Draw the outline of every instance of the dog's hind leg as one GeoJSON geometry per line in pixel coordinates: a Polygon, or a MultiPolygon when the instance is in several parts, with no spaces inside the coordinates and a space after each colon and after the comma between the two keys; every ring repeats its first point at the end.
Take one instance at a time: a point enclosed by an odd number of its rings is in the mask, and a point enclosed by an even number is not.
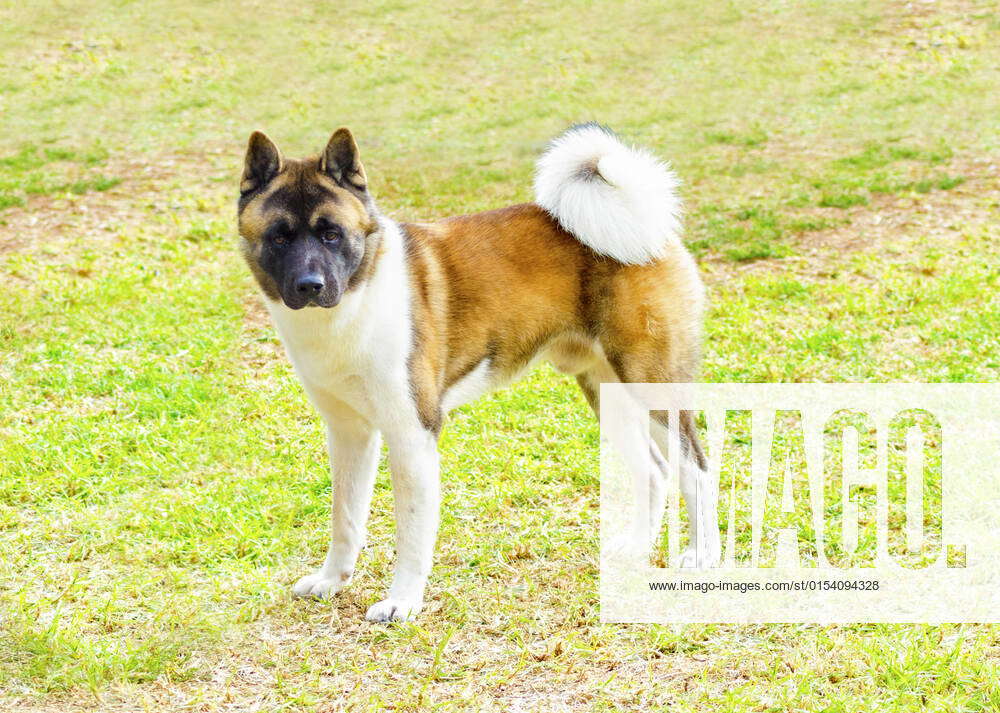
{"type": "MultiPolygon", "coordinates": [[[[680,456],[680,491],[689,512],[690,534],[690,545],[680,556],[678,566],[703,569],[717,566],[721,555],[721,544],[717,514],[717,489],[706,469],[706,462],[698,438],[691,412],[680,411],[680,454],[669,453],[669,434],[663,412],[651,411],[650,426],[652,439],[650,445],[651,464],[649,490],[650,536],[655,546],[658,539],[666,504],[666,484],[669,476],[668,459],[680,456]]],[[[618,374],[619,369],[634,383],[655,383],[671,381],[660,367],[641,370],[641,364],[627,363],[615,370],[609,365],[598,367],[576,377],[591,407],[599,414],[599,395],[600,383],[621,381],[618,374]]],[[[682,374],[672,381],[686,380],[682,374]]]]}
{"type": "MultiPolygon", "coordinates": [[[[699,443],[693,418],[689,411],[680,411],[680,466],[679,481],[681,493],[688,510],[690,529],[690,544],[680,556],[678,567],[703,569],[717,566],[721,555],[721,544],[717,512],[718,489],[706,469],[706,462],[699,443]]],[[[652,412],[650,426],[654,440],[663,452],[668,452],[669,433],[664,412],[652,412]]]]}
{"type": "MultiPolygon", "coordinates": [[[[648,543],[655,548],[660,536],[667,495],[666,480],[668,472],[668,465],[661,452],[660,448],[654,440],[649,439],[649,464],[648,499],[649,524],[648,543]]],[[[599,405],[600,383],[618,382],[618,379],[609,365],[604,364],[577,375],[577,381],[596,416],[600,417],[599,405]]]]}
{"type": "Polygon", "coordinates": [[[300,578],[292,588],[295,596],[322,598],[332,596],[348,584],[353,574],[357,558],[364,541],[371,497],[379,459],[381,439],[379,433],[358,416],[348,411],[324,414],[327,425],[327,439],[332,478],[332,533],[325,561],[315,573],[300,578]]]}

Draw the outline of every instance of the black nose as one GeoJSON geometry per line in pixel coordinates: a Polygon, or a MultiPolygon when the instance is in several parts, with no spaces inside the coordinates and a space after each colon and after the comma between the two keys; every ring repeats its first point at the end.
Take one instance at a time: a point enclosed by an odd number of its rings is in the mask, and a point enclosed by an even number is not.
{"type": "Polygon", "coordinates": [[[323,290],[325,283],[322,277],[318,274],[313,273],[301,277],[296,281],[295,286],[296,291],[300,294],[309,295],[317,295],[323,290]]]}

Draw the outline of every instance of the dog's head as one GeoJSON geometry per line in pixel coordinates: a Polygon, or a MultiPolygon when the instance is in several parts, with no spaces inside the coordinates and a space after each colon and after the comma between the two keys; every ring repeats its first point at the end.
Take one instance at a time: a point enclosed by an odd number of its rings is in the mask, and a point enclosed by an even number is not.
{"type": "Polygon", "coordinates": [[[313,305],[330,308],[337,305],[345,293],[364,277],[364,265],[370,262],[376,246],[377,220],[373,203],[367,191],[367,179],[354,138],[348,129],[342,128],[334,132],[321,156],[302,160],[284,159],[271,139],[257,131],[250,136],[240,188],[239,211],[239,228],[244,256],[265,294],[273,300],[282,300],[291,310],[313,305]]]}

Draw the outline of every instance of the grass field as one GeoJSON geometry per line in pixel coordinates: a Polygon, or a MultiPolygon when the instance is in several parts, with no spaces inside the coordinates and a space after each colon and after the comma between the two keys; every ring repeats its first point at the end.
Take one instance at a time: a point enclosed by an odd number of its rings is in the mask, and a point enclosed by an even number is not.
{"type": "Polygon", "coordinates": [[[445,507],[427,609],[413,625],[377,626],[361,619],[388,579],[392,560],[391,495],[384,466],[377,485],[369,540],[352,586],[331,603],[292,600],[290,584],[320,562],[327,538],[330,487],[320,426],[281,351],[235,248],[235,199],[246,136],[262,128],[292,155],[318,150],[337,125],[353,127],[380,207],[397,218],[428,218],[529,200],[533,160],[547,139],[570,123],[595,117],[668,158],[685,181],[688,243],[697,255],[711,294],[703,378],[708,381],[997,381],[1000,365],[1000,8],[986,0],[926,2],[548,2],[451,4],[438,10],[413,2],[313,4],[294,10],[277,3],[41,1],[0,6],[0,711],[233,711],[415,710],[938,711],[1000,711],[1000,626],[615,626],[599,624],[597,605],[597,428],[573,382],[542,366],[522,383],[455,413],[442,438],[445,507]]]}

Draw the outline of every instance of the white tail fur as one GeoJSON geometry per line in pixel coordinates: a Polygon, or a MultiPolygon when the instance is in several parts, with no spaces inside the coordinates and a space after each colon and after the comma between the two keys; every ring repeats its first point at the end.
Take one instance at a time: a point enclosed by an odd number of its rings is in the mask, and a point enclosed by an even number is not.
{"type": "Polygon", "coordinates": [[[596,124],[586,124],[572,127],[554,140],[538,162],[535,179],[536,201],[569,232],[596,252],[626,264],[642,264],[662,257],[668,244],[680,242],[680,200],[676,191],[679,180],[666,165],[646,151],[627,146],[610,130],[596,124]]]}

